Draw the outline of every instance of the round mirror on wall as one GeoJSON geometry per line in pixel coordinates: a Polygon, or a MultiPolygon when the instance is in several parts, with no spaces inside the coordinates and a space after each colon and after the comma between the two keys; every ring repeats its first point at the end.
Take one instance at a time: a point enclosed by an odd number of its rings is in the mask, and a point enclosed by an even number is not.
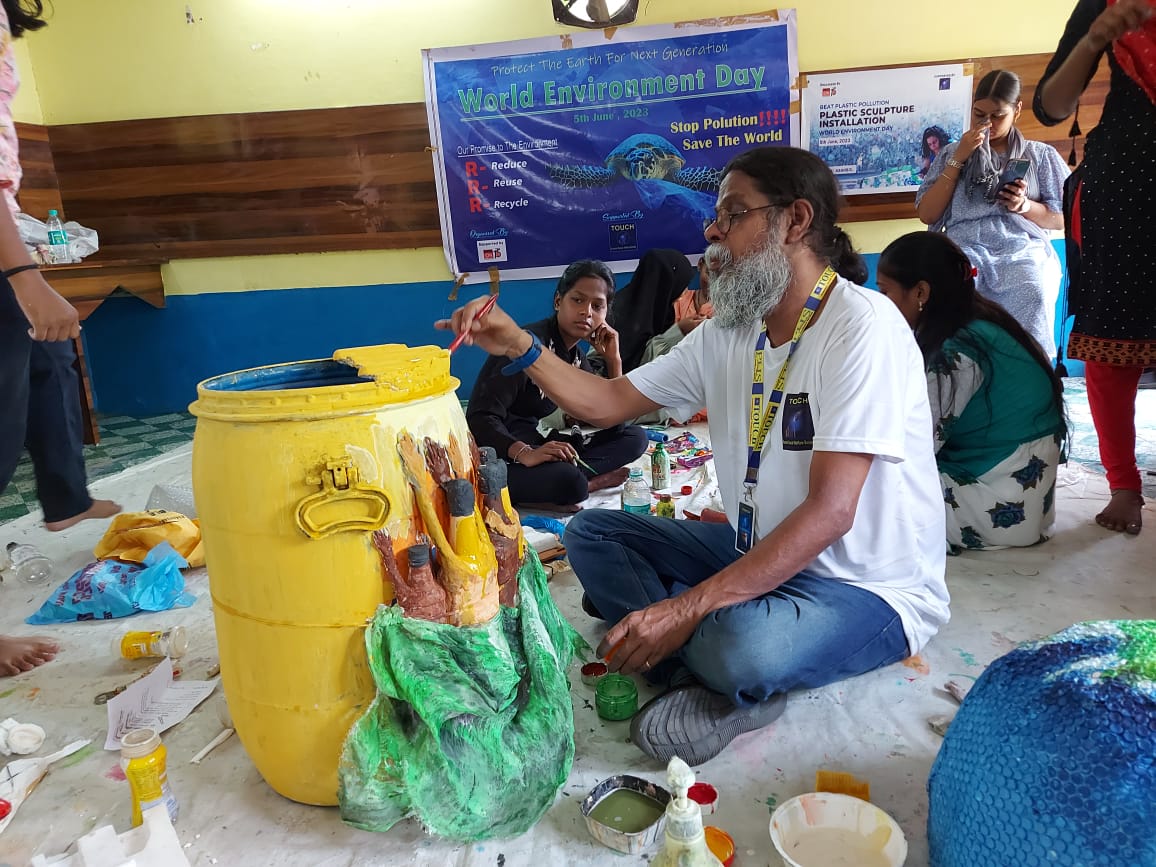
{"type": "Polygon", "coordinates": [[[602,28],[632,23],[637,15],[638,0],[552,0],[555,20],[560,24],[589,28],[602,28]]]}

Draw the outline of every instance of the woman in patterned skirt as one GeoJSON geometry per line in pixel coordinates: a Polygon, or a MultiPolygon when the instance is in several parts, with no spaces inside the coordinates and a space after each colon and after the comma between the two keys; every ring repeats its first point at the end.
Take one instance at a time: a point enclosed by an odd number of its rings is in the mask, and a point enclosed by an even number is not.
{"type": "Polygon", "coordinates": [[[896,304],[914,330],[926,364],[937,460],[946,507],[948,541],[952,551],[1027,546],[1043,540],[1054,519],[1055,477],[1067,431],[1063,415],[1062,384],[1040,346],[1006,310],[978,293],[972,264],[956,244],[942,233],[915,232],[897,239],[881,253],[876,281],[881,292],[896,304]]]}
{"type": "Polygon", "coordinates": [[[1107,529],[1139,534],[1143,501],[1135,451],[1135,406],[1137,386],[1145,367],[1156,365],[1156,206],[1156,9],[1149,0],[1079,0],[1036,94],[1034,113],[1044,124],[1057,124],[1072,113],[1105,52],[1111,68],[1110,88],[1099,125],[1088,135],[1084,160],[1068,185],[1070,305],[1076,319],[1067,354],[1084,361],[1088,398],[1111,491],[1110,503],[1096,518],[1107,529]]]}

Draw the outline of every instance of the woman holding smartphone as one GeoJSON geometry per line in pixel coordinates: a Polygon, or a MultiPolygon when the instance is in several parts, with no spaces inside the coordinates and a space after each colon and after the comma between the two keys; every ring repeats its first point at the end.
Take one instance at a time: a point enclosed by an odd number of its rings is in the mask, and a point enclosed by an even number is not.
{"type": "Polygon", "coordinates": [[[1070,357],[1083,360],[1090,407],[1111,492],[1110,504],[1095,519],[1103,528],[1134,534],[1141,532],[1143,497],[1136,457],[1135,413],[1137,386],[1144,369],[1156,365],[1156,295],[1151,286],[1156,267],[1156,63],[1156,4],[1150,0],[1079,0],[1036,93],[1035,114],[1044,124],[1056,124],[1071,114],[1106,53],[1111,71],[1110,86],[1099,125],[1087,136],[1084,158],[1070,191],[1069,241],[1070,305],[1076,320],[1068,347],[1070,357]]]}
{"type": "Polygon", "coordinates": [[[943,231],[957,243],[977,269],[976,283],[979,293],[1003,306],[1041,346],[1048,357],[1055,356],[1055,310],[1063,272],[1048,232],[1063,229],[1063,185],[1070,171],[1057,151],[1046,143],[1026,140],[1015,124],[1022,110],[1020,78],[1008,70],[995,70],[984,76],[977,85],[973,103],[973,125],[958,141],[941,149],[916,196],[917,216],[934,231],[943,231]],[[1022,160],[1029,161],[1021,179],[1013,179],[1024,166],[1022,160]]]}

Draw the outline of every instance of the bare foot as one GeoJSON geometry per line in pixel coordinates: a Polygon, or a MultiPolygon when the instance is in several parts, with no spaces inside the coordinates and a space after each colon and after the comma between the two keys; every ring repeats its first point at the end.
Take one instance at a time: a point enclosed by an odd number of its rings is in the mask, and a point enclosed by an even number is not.
{"type": "Polygon", "coordinates": [[[0,636],[0,677],[16,675],[33,669],[52,660],[59,650],[58,644],[53,640],[41,637],[33,637],[23,638],[0,636]]]}
{"type": "Polygon", "coordinates": [[[84,512],[64,520],[45,523],[45,528],[51,532],[58,532],[69,528],[85,520],[109,518],[121,512],[123,508],[118,504],[109,500],[94,500],[89,509],[84,512]]]}
{"type": "Polygon", "coordinates": [[[1113,490],[1108,506],[1096,516],[1096,522],[1101,526],[1117,532],[1123,532],[1133,535],[1138,535],[1142,527],[1142,516],[1141,511],[1144,501],[1142,496],[1139,492],[1131,490],[1113,490]]]}
{"type": "Polygon", "coordinates": [[[588,481],[588,491],[593,492],[605,489],[615,487],[624,483],[629,476],[629,471],[627,467],[623,467],[618,469],[592,477],[588,481]]]}

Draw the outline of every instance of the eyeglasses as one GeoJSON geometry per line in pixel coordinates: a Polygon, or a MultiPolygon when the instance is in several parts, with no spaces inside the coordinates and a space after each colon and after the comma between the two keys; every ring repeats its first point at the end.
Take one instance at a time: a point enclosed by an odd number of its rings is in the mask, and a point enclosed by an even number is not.
{"type": "Polygon", "coordinates": [[[712,225],[717,226],[719,233],[724,236],[728,234],[734,222],[743,216],[752,212],[782,206],[776,202],[739,211],[718,211],[713,219],[703,220],[703,228],[705,232],[712,225]]]}

